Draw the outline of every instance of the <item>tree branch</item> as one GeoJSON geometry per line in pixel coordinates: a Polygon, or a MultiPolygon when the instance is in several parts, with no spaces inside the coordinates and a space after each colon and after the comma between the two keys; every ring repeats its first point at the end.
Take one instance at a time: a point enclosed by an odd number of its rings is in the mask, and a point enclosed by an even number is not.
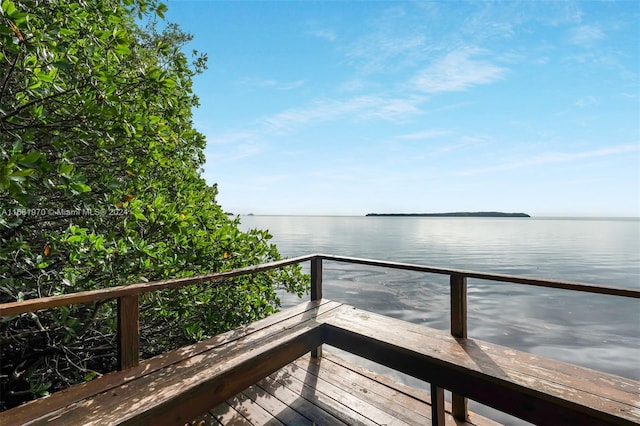
{"type": "Polygon", "coordinates": [[[16,55],[15,59],[11,65],[10,69],[5,78],[1,89],[0,90],[0,103],[1,101],[5,91],[8,84],[9,79],[15,68],[20,55],[18,55],[20,54],[16,55]]]}
{"type": "Polygon", "coordinates": [[[52,94],[39,99],[35,99],[23,105],[16,109],[12,112],[2,117],[2,120],[5,121],[10,118],[18,114],[22,111],[36,104],[50,100],[77,90],[83,88],[87,87],[91,84],[85,83],[84,85],[76,86],[57,93],[52,94]]]}

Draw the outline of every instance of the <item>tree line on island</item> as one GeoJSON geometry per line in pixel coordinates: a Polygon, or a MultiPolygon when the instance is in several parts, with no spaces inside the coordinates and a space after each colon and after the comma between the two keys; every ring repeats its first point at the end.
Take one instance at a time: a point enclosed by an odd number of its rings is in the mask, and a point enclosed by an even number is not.
{"type": "MultiPolygon", "coordinates": [[[[194,128],[191,109],[199,104],[191,80],[206,69],[206,55],[183,53],[191,37],[174,24],[160,22],[167,8],[156,0],[54,1],[0,0],[0,303],[227,270],[281,259],[267,232],[260,230],[239,231],[239,218],[229,217],[216,201],[217,189],[203,180],[205,137],[194,128]]],[[[0,411],[116,369],[116,301],[103,301],[2,318],[0,331],[0,411]]],[[[140,346],[143,359],[202,339],[268,315],[279,308],[278,287],[300,295],[308,289],[309,279],[297,266],[267,273],[243,276],[220,285],[198,285],[152,293],[140,298],[140,346]]]]}
{"type": "Polygon", "coordinates": [[[518,218],[530,218],[531,216],[525,213],[516,213],[494,212],[449,212],[447,213],[369,213],[365,216],[400,217],[470,217],[493,218],[509,217],[518,218]]]}

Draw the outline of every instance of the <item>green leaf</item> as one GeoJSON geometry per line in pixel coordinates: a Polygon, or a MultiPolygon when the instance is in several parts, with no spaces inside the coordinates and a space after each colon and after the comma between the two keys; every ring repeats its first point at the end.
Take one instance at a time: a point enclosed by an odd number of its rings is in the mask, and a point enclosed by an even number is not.
{"type": "MultiPolygon", "coordinates": [[[[279,254],[258,235],[239,231],[239,222],[228,219],[217,202],[215,187],[207,185],[202,175],[206,140],[194,127],[192,109],[196,102],[192,78],[205,68],[205,58],[189,61],[183,52],[192,37],[173,24],[155,21],[168,10],[159,0],[92,1],[89,8],[73,1],[0,0],[4,16],[0,16],[0,62],[7,66],[16,62],[0,103],[0,112],[11,132],[0,145],[0,195],[6,208],[76,209],[86,213],[64,217],[29,218],[0,215],[0,227],[7,231],[0,247],[0,284],[9,288],[0,290],[9,297],[35,298],[43,288],[51,295],[156,279],[190,276],[272,260],[279,254]],[[9,22],[18,26],[28,43],[20,43],[9,22]],[[19,271],[8,285],[2,278],[2,271],[19,271]]],[[[274,286],[283,281],[294,293],[308,284],[299,273],[274,274],[238,280],[237,290],[196,287],[155,293],[141,300],[141,317],[150,325],[151,349],[160,352],[184,343],[185,335],[197,339],[222,332],[243,322],[266,315],[279,303],[274,286]],[[167,333],[153,329],[153,324],[168,324],[167,333]]],[[[95,321],[73,322],[91,312],[93,306],[69,308],[63,322],[55,309],[37,313],[52,342],[63,344],[76,333],[88,337],[81,345],[68,344],[69,351],[81,350],[109,360],[101,348],[107,348],[116,330],[115,307],[109,303],[97,307],[95,321]]],[[[85,372],[76,371],[57,353],[49,353],[15,384],[8,379],[7,388],[48,390],[51,382],[83,380],[85,372]],[[56,355],[61,363],[60,368],[49,371],[56,355]]],[[[9,327],[30,336],[37,323],[18,317],[9,327]]],[[[34,353],[41,341],[22,338],[13,354],[34,353]]],[[[24,360],[9,354],[6,365],[18,365],[24,360]]],[[[83,353],[68,353],[70,359],[83,359],[83,353]]]]}
{"type": "Polygon", "coordinates": [[[172,88],[176,86],[177,84],[178,83],[174,80],[170,78],[165,78],[162,82],[163,86],[167,88],[172,88]]]}
{"type": "Polygon", "coordinates": [[[18,176],[22,177],[23,176],[30,176],[36,171],[33,169],[25,169],[21,170],[18,170],[14,172],[9,175],[11,179],[12,178],[18,176]]]}
{"type": "Polygon", "coordinates": [[[1,7],[3,14],[10,16],[16,12],[16,10],[15,6],[13,2],[9,0],[4,0],[1,5],[1,7]]]}
{"type": "Polygon", "coordinates": [[[25,166],[30,167],[31,167],[40,159],[41,155],[40,153],[34,151],[30,151],[27,155],[22,158],[18,163],[25,166]]]}
{"type": "Polygon", "coordinates": [[[36,70],[35,75],[39,80],[40,80],[47,83],[52,83],[54,79],[54,76],[50,75],[50,73],[45,73],[37,71],[36,70]]]}
{"type": "Polygon", "coordinates": [[[68,175],[69,174],[73,171],[74,167],[72,164],[66,163],[64,163],[60,165],[58,170],[60,174],[64,175],[68,175]]]}
{"type": "Polygon", "coordinates": [[[132,213],[135,219],[142,221],[147,221],[147,218],[139,211],[133,211],[132,213]]]}
{"type": "MultiPolygon", "coordinates": [[[[57,61],[53,64],[56,68],[64,70],[70,70],[75,68],[73,64],[70,62],[64,60],[61,60],[57,61]]],[[[64,29],[61,29],[61,33],[63,33],[64,29]]],[[[64,34],[67,35],[71,35],[69,34],[64,34]]]]}
{"type": "Polygon", "coordinates": [[[119,44],[115,46],[114,51],[119,54],[126,55],[130,54],[131,53],[131,49],[125,44],[119,44]]]}
{"type": "Polygon", "coordinates": [[[156,8],[156,14],[162,19],[166,18],[165,17],[165,13],[166,13],[168,9],[166,5],[162,3],[160,3],[156,8]]]}
{"type": "Polygon", "coordinates": [[[70,184],[70,187],[77,192],[80,193],[90,192],[91,191],[91,187],[85,184],[76,182],[70,184]]]}

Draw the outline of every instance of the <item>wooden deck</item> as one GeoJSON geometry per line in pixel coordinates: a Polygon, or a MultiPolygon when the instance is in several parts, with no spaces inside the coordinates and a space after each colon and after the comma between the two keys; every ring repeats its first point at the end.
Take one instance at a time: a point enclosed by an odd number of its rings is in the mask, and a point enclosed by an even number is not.
{"type": "MultiPolygon", "coordinates": [[[[399,383],[385,376],[371,372],[334,355],[325,353],[321,359],[313,359],[308,355],[304,356],[211,410],[189,424],[193,426],[224,425],[269,425],[273,426],[290,425],[431,425],[431,402],[429,393],[399,383]]],[[[454,420],[450,412],[450,405],[446,403],[446,425],[467,425],[492,426],[500,424],[470,412],[468,422],[454,420]]]]}
{"type": "Polygon", "coordinates": [[[467,398],[535,424],[592,425],[640,425],[640,385],[637,381],[549,359],[467,337],[467,277],[640,299],[639,290],[420,266],[323,255],[311,255],[242,269],[196,277],[97,290],[10,303],[0,305],[0,316],[7,317],[74,304],[113,299],[118,299],[118,352],[120,370],[0,413],[0,425],[101,425],[122,424],[155,425],[215,424],[294,425],[338,425],[495,424],[467,411],[467,398]],[[311,260],[311,300],[265,318],[203,341],[144,360],[139,361],[139,297],[145,293],[192,284],[214,285],[227,278],[269,270],[311,260]],[[450,275],[450,333],[364,311],[342,303],[322,298],[322,260],[343,262],[450,275]],[[413,389],[322,352],[322,345],[329,345],[429,383],[428,389],[413,389]],[[451,391],[452,404],[444,402],[444,389],[451,391]]]}
{"type": "Polygon", "coordinates": [[[338,302],[324,299],[301,304],[255,322],[196,344],[157,356],[129,369],[112,373],[0,414],[0,424],[95,425],[127,424],[150,425],[165,424],[184,425],[203,413],[210,413],[204,420],[235,424],[252,418],[251,424],[317,424],[394,425],[455,423],[444,401],[443,388],[537,424],[594,425],[631,425],[640,423],[639,382],[546,359],[473,339],[456,339],[445,332],[360,310],[338,302]],[[422,391],[410,391],[405,387],[331,357],[315,359],[306,354],[323,344],[328,344],[428,382],[431,399],[422,391]],[[287,423],[286,416],[296,416],[287,423]]]}

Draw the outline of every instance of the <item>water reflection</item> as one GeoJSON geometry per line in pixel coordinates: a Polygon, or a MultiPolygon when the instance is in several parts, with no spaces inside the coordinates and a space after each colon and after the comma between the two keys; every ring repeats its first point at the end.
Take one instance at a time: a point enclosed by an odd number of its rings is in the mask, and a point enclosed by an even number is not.
{"type": "MultiPolygon", "coordinates": [[[[243,219],[243,227],[269,229],[283,256],[295,256],[317,252],[491,272],[543,277],[626,287],[640,287],[640,220],[560,220],[326,217],[265,217],[255,216],[243,219]]],[[[619,297],[595,295],[469,279],[468,292],[469,336],[532,353],[639,380],[640,370],[637,360],[640,349],[640,312],[637,301],[619,297]]],[[[323,295],[372,311],[440,329],[449,329],[449,277],[354,265],[325,262],[323,295]]],[[[297,303],[298,299],[285,297],[285,304],[297,303]]]]}

